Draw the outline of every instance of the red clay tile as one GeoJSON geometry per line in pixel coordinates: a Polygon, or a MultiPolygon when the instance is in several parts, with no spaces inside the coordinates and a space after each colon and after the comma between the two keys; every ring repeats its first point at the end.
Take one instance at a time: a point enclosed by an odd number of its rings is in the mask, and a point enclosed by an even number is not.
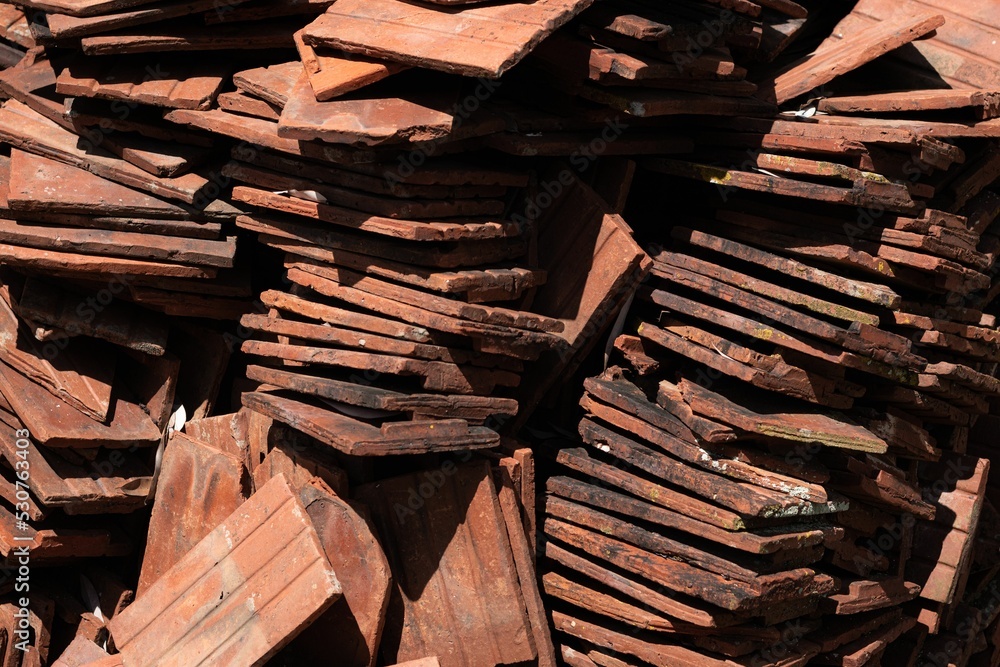
{"type": "Polygon", "coordinates": [[[286,644],[341,596],[341,587],[302,504],[280,476],[261,489],[188,552],[129,607],[110,622],[111,633],[126,664],[141,667],[147,665],[189,665],[208,660],[222,664],[260,664],[286,644]]]}

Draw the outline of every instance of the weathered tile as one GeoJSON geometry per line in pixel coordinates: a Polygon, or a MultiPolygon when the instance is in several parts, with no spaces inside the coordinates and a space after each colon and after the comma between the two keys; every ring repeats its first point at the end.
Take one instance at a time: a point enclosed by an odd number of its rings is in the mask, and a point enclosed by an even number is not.
{"type": "Polygon", "coordinates": [[[937,484],[941,478],[927,470],[923,480],[930,485],[931,500],[937,507],[934,523],[918,523],[915,529],[915,538],[922,547],[915,550],[906,570],[908,578],[921,585],[920,597],[948,604],[955,602],[961,596],[969,575],[974,536],[978,527],[990,465],[989,460],[970,457],[950,456],[940,462],[947,471],[943,486],[937,484]]]}
{"type": "Polygon", "coordinates": [[[918,14],[901,14],[896,18],[864,30],[857,31],[834,49],[823,51],[804,59],[773,79],[762,83],[759,95],[774,99],[780,104],[806,93],[827,83],[836,77],[871,61],[883,54],[915,40],[933,31],[945,23],[945,17],[939,14],[922,13],[918,14]]]}
{"type": "Polygon", "coordinates": [[[80,40],[83,53],[90,56],[195,51],[257,49],[278,49],[293,47],[292,33],[302,27],[302,21],[287,20],[235,27],[225,26],[177,26],[165,27],[153,26],[129,28],[105,35],[84,37],[80,40]]]}
{"type": "Polygon", "coordinates": [[[667,632],[674,631],[697,631],[697,626],[676,621],[652,611],[648,611],[630,603],[600,592],[586,585],[567,578],[559,573],[552,571],[543,575],[542,580],[545,593],[552,598],[577,607],[641,629],[658,630],[667,632]]]}
{"type": "Polygon", "coordinates": [[[832,496],[827,499],[825,493],[817,495],[824,500],[817,502],[809,502],[794,489],[783,492],[743,483],[691,467],[659,453],[585,418],[581,423],[579,429],[584,441],[601,451],[620,459],[632,462],[638,469],[732,510],[745,516],[797,516],[835,512],[846,509],[848,504],[845,499],[832,496]]]}
{"type": "Polygon", "coordinates": [[[300,293],[288,293],[275,290],[269,290],[261,294],[261,300],[265,306],[284,312],[340,327],[365,332],[370,332],[407,341],[423,343],[433,343],[436,339],[428,329],[405,322],[356,312],[338,307],[327,302],[320,298],[300,296],[300,293]]]}
{"type": "Polygon", "coordinates": [[[152,446],[160,440],[160,432],[147,413],[119,390],[112,389],[108,423],[95,420],[69,405],[50,399],[47,391],[26,378],[6,364],[0,363],[0,391],[29,431],[34,439],[49,447],[65,447],[92,448],[104,446],[115,448],[152,446]]]}
{"type": "Polygon", "coordinates": [[[36,43],[25,15],[21,9],[12,5],[5,5],[0,16],[0,36],[27,49],[34,47],[36,43]]]}
{"type": "MultiPolygon", "coordinates": [[[[241,319],[241,325],[251,330],[288,337],[289,343],[298,346],[309,345],[318,350],[329,347],[336,348],[349,348],[362,352],[366,352],[465,366],[469,375],[468,384],[475,384],[476,369],[499,369],[516,373],[524,369],[521,363],[500,355],[483,353],[473,350],[396,340],[392,338],[367,334],[333,326],[329,323],[318,324],[264,315],[248,314],[241,319]]],[[[260,341],[268,349],[279,351],[287,346],[276,348],[271,343],[260,341]]],[[[321,362],[322,352],[318,352],[314,361],[321,362]]]]}
{"type": "Polygon", "coordinates": [[[0,174],[9,170],[9,181],[0,190],[0,204],[20,220],[117,231],[127,231],[197,238],[215,239],[220,236],[222,221],[235,219],[238,210],[218,199],[202,209],[190,208],[150,196],[94,175],[84,170],[15,149],[9,164],[12,168],[6,171],[0,166],[0,174]]]}
{"type": "Polygon", "coordinates": [[[655,265],[653,270],[661,272],[671,272],[673,267],[690,270],[731,285],[737,285],[753,293],[835,319],[847,322],[861,322],[878,327],[880,320],[875,315],[834,302],[804,294],[776,283],[772,283],[687,254],[664,251],[654,257],[655,265]]]}
{"type": "Polygon", "coordinates": [[[685,379],[680,386],[685,399],[697,413],[717,419],[749,432],[767,431],[768,435],[799,442],[803,438],[811,442],[821,442],[826,445],[866,451],[885,452],[886,446],[884,442],[862,427],[847,421],[840,421],[823,414],[802,413],[764,416],[742,407],[718,394],[707,390],[685,379]],[[804,423],[800,426],[795,423],[800,420],[804,423]]]}
{"type": "Polygon", "coordinates": [[[848,581],[842,582],[839,591],[821,601],[821,609],[838,615],[851,614],[894,606],[915,598],[919,592],[919,585],[903,581],[902,577],[895,578],[885,577],[880,579],[848,581]]]}
{"type": "Polygon", "coordinates": [[[244,394],[242,399],[245,406],[291,426],[346,454],[376,456],[490,448],[497,446],[500,438],[495,432],[485,427],[471,426],[463,420],[451,419],[436,421],[399,421],[387,422],[378,427],[326,408],[277,395],[258,392],[244,394]]]}
{"type": "Polygon", "coordinates": [[[300,496],[328,557],[336,572],[343,588],[343,596],[288,646],[281,658],[298,660],[301,664],[316,664],[329,658],[331,651],[336,652],[338,662],[348,667],[373,667],[376,662],[392,589],[392,578],[388,562],[366,519],[366,512],[362,506],[343,500],[314,483],[300,489],[300,496]]]}
{"type": "Polygon", "coordinates": [[[865,176],[862,171],[847,171],[828,163],[811,164],[802,171],[824,172],[829,171],[825,176],[831,180],[818,183],[806,179],[810,174],[797,175],[793,172],[786,176],[759,172],[751,161],[747,161],[746,170],[734,168],[722,168],[708,164],[672,159],[655,159],[647,163],[655,170],[667,174],[711,183],[723,181],[730,187],[759,192],[767,192],[814,201],[859,206],[873,206],[877,203],[892,211],[907,214],[920,214],[925,206],[923,202],[915,199],[906,187],[897,184],[881,182],[865,176]]]}
{"type": "Polygon", "coordinates": [[[178,236],[197,239],[218,239],[222,231],[222,223],[187,220],[166,220],[159,218],[112,217],[97,215],[80,215],[73,213],[51,213],[47,211],[33,211],[29,213],[21,211],[17,213],[17,218],[21,220],[62,225],[87,229],[103,229],[108,231],[137,232],[141,234],[158,234],[164,236],[178,236]]]}
{"type": "MultiPolygon", "coordinates": [[[[45,20],[52,36],[59,39],[105,33],[116,29],[146,24],[201,12],[221,9],[216,0],[192,0],[181,4],[157,2],[133,8],[127,8],[123,11],[103,12],[97,16],[77,17],[61,13],[50,13],[45,20]]],[[[234,8],[247,0],[229,0],[225,8],[234,8]]]]}
{"type": "Polygon", "coordinates": [[[603,383],[596,379],[589,379],[584,383],[587,391],[580,403],[593,417],[631,433],[689,465],[746,483],[775,491],[792,494],[796,497],[815,502],[825,502],[829,497],[823,486],[767,469],[767,459],[762,455],[761,467],[746,463],[722,447],[712,447],[696,441],[693,434],[679,421],[671,420],[669,414],[648,401],[635,386],[623,379],[603,383]],[[681,435],[690,438],[687,442],[681,435]]]}
{"type": "Polygon", "coordinates": [[[277,121],[280,115],[280,109],[266,101],[238,92],[225,92],[218,95],[216,101],[220,110],[234,114],[249,116],[270,121],[277,121]]]}
{"type": "Polygon", "coordinates": [[[497,493],[526,610],[538,655],[538,667],[556,667],[557,661],[544,604],[540,594],[531,544],[525,532],[517,491],[509,467],[502,465],[496,468],[494,474],[497,481],[497,493]]]}
{"type": "Polygon", "coordinates": [[[359,0],[339,0],[341,6],[334,6],[302,31],[304,42],[314,46],[328,46],[372,57],[472,76],[498,77],[516,64],[546,37],[591,4],[590,0],[543,0],[534,3],[463,8],[448,12],[433,8],[416,7],[397,0],[366,2],[359,0]],[[506,35],[502,43],[493,37],[499,29],[506,35]]]}
{"type": "Polygon", "coordinates": [[[843,531],[829,524],[791,524],[778,531],[748,526],[753,520],[717,510],[705,511],[710,507],[691,496],[648,483],[636,475],[619,470],[613,466],[591,457],[582,449],[566,449],[558,455],[559,462],[569,468],[593,477],[594,482],[588,483],[566,477],[551,477],[546,485],[550,493],[585,504],[646,521],[672,529],[699,535],[707,539],[739,550],[757,554],[772,554],[800,547],[804,548],[839,539],[843,531]],[[603,486],[593,486],[599,482],[603,486]]]}
{"type": "Polygon", "coordinates": [[[943,79],[952,88],[977,88],[996,89],[1000,82],[994,67],[990,63],[995,60],[994,41],[1000,33],[1000,23],[994,13],[978,3],[965,1],[946,5],[932,0],[907,0],[889,7],[871,0],[859,3],[849,15],[834,28],[833,34],[821,48],[836,49],[839,41],[861,30],[891,19],[896,15],[913,15],[923,12],[946,12],[946,21],[927,39],[915,41],[911,48],[894,52],[885,57],[896,66],[891,70],[900,81],[905,81],[902,89],[914,87],[912,82],[937,87],[943,79]]]}
{"type": "Polygon", "coordinates": [[[0,219],[0,243],[39,249],[105,257],[121,256],[129,259],[175,262],[186,265],[226,268],[232,268],[236,249],[236,237],[232,236],[222,240],[212,240],[162,236],[132,232],[85,229],[74,227],[54,227],[0,219]]]}
{"type": "Polygon", "coordinates": [[[49,275],[73,278],[81,274],[97,275],[142,276],[156,276],[192,279],[213,278],[216,270],[211,268],[132,259],[64,252],[0,244],[0,253],[4,258],[4,263],[10,266],[39,270],[49,275]]]}
{"type": "Polygon", "coordinates": [[[168,333],[166,323],[126,304],[115,301],[98,312],[93,308],[93,316],[79,307],[85,296],[35,279],[28,279],[15,305],[18,316],[26,322],[58,328],[72,335],[94,337],[151,355],[160,356],[166,352],[168,333]]]}
{"type": "Polygon", "coordinates": [[[14,100],[7,100],[0,110],[0,138],[18,148],[81,168],[102,177],[142,191],[181,201],[188,204],[209,203],[211,199],[204,196],[203,191],[210,181],[193,173],[173,178],[164,178],[153,176],[120,159],[104,155],[97,151],[88,151],[78,145],[78,137],[14,100]]]}
{"type": "Polygon", "coordinates": [[[233,82],[237,89],[243,93],[263,100],[279,108],[283,108],[286,104],[294,86],[303,73],[303,68],[301,63],[297,61],[292,61],[236,72],[233,76],[233,82]]]}
{"type": "Polygon", "coordinates": [[[233,200],[247,204],[353,229],[370,232],[396,238],[420,241],[453,241],[461,239],[476,239],[507,238],[517,236],[520,231],[514,224],[500,220],[481,219],[459,220],[448,219],[439,221],[423,220],[415,221],[375,216],[331,203],[320,202],[285,194],[277,194],[272,191],[244,186],[236,186],[233,190],[233,200]]]}
{"type": "Polygon", "coordinates": [[[377,156],[367,151],[360,151],[352,147],[314,142],[305,142],[279,137],[277,122],[263,118],[255,118],[217,109],[204,111],[176,109],[169,112],[164,118],[173,123],[188,126],[234,138],[270,150],[297,156],[304,156],[319,160],[333,159],[338,162],[350,162],[360,160],[373,161],[377,156]]]}
{"type": "Polygon", "coordinates": [[[537,654],[523,601],[501,511],[486,464],[450,465],[431,473],[406,475],[359,488],[357,496],[369,506],[391,564],[395,587],[382,643],[382,655],[387,662],[413,660],[435,654],[443,665],[499,665],[534,660],[537,654]],[[438,488],[421,495],[419,488],[438,488]],[[420,502],[411,499],[414,493],[420,502]]]}
{"type": "MultiPolygon", "coordinates": [[[[677,285],[687,286],[707,295],[714,295],[732,304],[746,309],[768,318],[776,325],[782,325],[796,331],[807,333],[851,352],[873,358],[891,366],[908,368],[923,371],[927,361],[912,351],[912,342],[904,337],[858,322],[847,327],[835,325],[766,298],[756,295],[741,287],[733,286],[685,268],[674,266],[668,271],[658,271],[657,276],[677,285]]],[[[655,303],[659,297],[657,290],[652,289],[643,292],[655,303]]]]}
{"type": "Polygon", "coordinates": [[[384,217],[416,220],[454,217],[497,216],[504,214],[505,206],[503,200],[472,198],[452,200],[431,200],[425,199],[407,200],[370,194],[324,184],[307,178],[295,177],[231,161],[223,169],[223,174],[244,183],[266,189],[284,191],[315,192],[324,198],[325,202],[375,214],[384,217]]]}
{"type": "Polygon", "coordinates": [[[0,76],[0,88],[9,98],[17,100],[52,121],[65,127],[67,125],[63,115],[63,109],[60,103],[61,97],[55,94],[54,87],[56,76],[55,64],[49,59],[43,48],[37,47],[32,49],[15,65],[4,70],[0,76]]]}
{"type": "Polygon", "coordinates": [[[342,250],[427,267],[455,269],[498,263],[521,257],[526,253],[526,244],[523,238],[504,238],[494,226],[484,240],[474,228],[471,237],[449,242],[422,241],[415,243],[407,239],[394,239],[387,235],[361,234],[291,216],[276,214],[256,213],[238,217],[237,225],[264,235],[266,240],[294,246],[292,253],[334,263],[332,255],[323,251],[342,250]]]}
{"type": "Polygon", "coordinates": [[[267,367],[250,365],[247,370],[247,376],[251,379],[270,385],[351,405],[376,410],[407,413],[412,417],[420,416],[443,419],[454,418],[464,419],[473,422],[482,422],[494,416],[513,416],[517,411],[517,401],[507,398],[448,394],[422,394],[398,392],[369,385],[359,384],[267,367]]]}
{"type": "Polygon", "coordinates": [[[142,568],[137,588],[137,596],[141,596],[199,542],[241,506],[249,492],[249,475],[245,468],[243,460],[179,433],[173,433],[164,451],[160,467],[150,523],[149,535],[142,561],[142,568]]]}
{"type": "Polygon", "coordinates": [[[435,292],[455,295],[470,303],[477,303],[515,300],[523,295],[526,291],[544,284],[547,279],[547,271],[517,266],[503,266],[455,271],[435,270],[386,259],[380,259],[346,250],[324,248],[319,251],[311,250],[303,244],[284,243],[279,239],[271,237],[262,240],[270,246],[287,252],[285,267],[292,268],[304,264],[316,265],[315,260],[397,282],[435,292]]]}
{"type": "Polygon", "coordinates": [[[229,65],[222,61],[201,59],[196,62],[175,61],[158,64],[156,71],[141,61],[120,59],[110,64],[97,59],[78,58],[60,72],[56,80],[56,92],[70,96],[97,97],[172,108],[193,109],[206,109],[210,107],[229,72],[229,65]]]}
{"type": "MultiPolygon", "coordinates": [[[[58,508],[71,515],[84,514],[128,513],[145,506],[152,480],[152,471],[138,456],[126,450],[95,450],[95,457],[82,463],[74,463],[33,443],[27,450],[32,473],[28,486],[35,498],[46,508],[58,508]]],[[[18,459],[15,430],[4,424],[0,428],[6,439],[0,448],[0,453],[12,467],[18,459]]]]}
{"type": "Polygon", "coordinates": [[[458,92],[441,86],[412,92],[402,91],[398,97],[389,97],[383,92],[368,97],[363,90],[350,96],[322,102],[316,100],[308,77],[302,72],[289,93],[278,123],[278,137],[302,140],[320,140],[326,142],[372,146],[385,143],[430,141],[447,137],[451,134],[456,120],[452,112],[459,99],[458,92]]]}
{"type": "Polygon", "coordinates": [[[292,282],[314,290],[325,296],[336,298],[380,313],[392,318],[409,322],[447,333],[452,333],[477,339],[477,348],[485,352],[504,352],[517,358],[535,358],[543,350],[555,350],[566,349],[562,339],[553,333],[526,328],[514,327],[458,318],[409,304],[370,292],[356,289],[297,269],[290,269],[287,275],[292,282]]]}
{"type": "Polygon", "coordinates": [[[642,15],[627,12],[629,7],[621,7],[598,3],[581,14],[580,19],[583,23],[611,31],[618,34],[642,41],[659,41],[672,35],[676,29],[674,25],[662,19],[651,18],[649,12],[642,15]]]}
{"type": "Polygon", "coordinates": [[[561,450],[557,457],[558,462],[578,472],[595,478],[641,498],[649,499],[655,504],[684,514],[702,522],[730,531],[747,529],[747,524],[743,517],[732,511],[703,501],[630,472],[623,471],[593,457],[583,448],[569,448],[561,450]]]}
{"type": "Polygon", "coordinates": [[[823,99],[819,104],[820,110],[835,113],[899,113],[925,111],[938,111],[948,109],[966,109],[979,120],[995,117],[1000,111],[1000,94],[983,90],[952,90],[948,89],[932,90],[911,90],[904,93],[878,93],[869,95],[841,96],[823,99]]]}
{"type": "Polygon", "coordinates": [[[19,297],[24,295],[15,285],[0,285],[0,333],[5,341],[0,353],[0,360],[26,379],[50,392],[53,397],[65,402],[70,410],[78,411],[90,419],[105,421],[111,408],[112,381],[116,365],[112,352],[93,341],[81,340],[65,341],[61,344],[45,345],[31,335],[30,326],[17,318],[14,308],[19,308],[19,297]],[[99,363],[98,358],[103,356],[104,360],[99,363]]]}
{"type": "Polygon", "coordinates": [[[564,322],[555,318],[528,311],[521,311],[492,305],[466,303],[395,284],[372,277],[364,276],[349,269],[328,267],[318,262],[303,262],[296,265],[300,269],[328,279],[349,285],[353,288],[408,305],[421,308],[447,316],[486,324],[561,334],[565,332],[566,327],[564,322]]]}
{"type": "Polygon", "coordinates": [[[358,56],[349,56],[324,48],[314,48],[303,41],[301,32],[295,34],[295,44],[315,97],[317,101],[326,101],[377,82],[407,69],[405,65],[375,60],[358,56]]]}
{"type": "MultiPolygon", "coordinates": [[[[491,395],[495,390],[506,387],[515,387],[521,382],[518,373],[500,369],[482,368],[471,365],[460,365],[444,361],[431,361],[358,351],[254,341],[246,341],[241,348],[243,352],[276,360],[358,370],[365,370],[405,377],[411,376],[420,379],[424,390],[466,394],[491,395]]],[[[316,325],[317,329],[326,328],[316,325]]]]}
{"type": "Polygon", "coordinates": [[[189,665],[208,660],[228,664],[260,665],[291,640],[341,596],[341,587],[302,504],[281,477],[272,480],[198,543],[138,599],[110,623],[111,634],[126,663],[140,667],[146,665],[189,665]]]}

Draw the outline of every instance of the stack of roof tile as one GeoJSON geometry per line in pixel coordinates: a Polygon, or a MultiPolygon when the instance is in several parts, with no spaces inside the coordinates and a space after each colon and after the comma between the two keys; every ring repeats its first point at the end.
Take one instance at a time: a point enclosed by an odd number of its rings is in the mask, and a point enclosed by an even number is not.
{"type": "MultiPolygon", "coordinates": [[[[461,141],[503,131],[507,124],[496,111],[461,118],[454,104],[491,95],[491,86],[421,69],[349,59],[305,38],[298,30],[329,4],[142,6],[94,3],[36,7],[31,13],[32,49],[5,72],[4,138],[10,145],[11,246],[39,247],[39,258],[11,248],[12,326],[43,345],[66,329],[76,340],[126,347],[132,366],[173,351],[180,334],[136,306],[194,318],[242,319],[234,340],[256,361],[245,368],[243,411],[208,419],[203,408],[177,433],[176,405],[211,407],[170,391],[187,383],[218,391],[222,377],[194,366],[144,379],[137,416],[158,415],[145,450],[124,442],[142,470],[118,483],[122,464],[94,476],[101,493],[129,493],[113,510],[131,513],[153,500],[146,545],[128,613],[101,603],[85,627],[65,594],[59,612],[76,624],[42,619],[38,626],[56,631],[60,665],[101,658],[112,663],[311,664],[329,656],[329,636],[340,637],[344,664],[373,665],[377,658],[474,665],[556,660],[533,570],[534,508],[530,453],[500,460],[496,466],[450,461],[417,477],[366,473],[358,457],[497,448],[497,428],[517,415],[524,420],[564,371],[581,361],[649,268],[624,222],[580,174],[559,167],[560,194],[533,184],[526,166],[495,164],[480,157],[437,158],[462,150],[461,141]],[[284,268],[281,282],[250,305],[247,274],[233,271],[237,236],[245,266],[284,268]],[[121,275],[113,306],[100,302],[96,320],[78,311],[76,299],[108,299],[105,274],[121,275]],[[280,559],[265,559],[255,540],[288,542],[273,530],[299,530],[280,559]],[[452,641],[447,620],[464,636],[493,637],[492,654],[452,641]],[[294,505],[287,488],[312,520],[284,522],[276,515],[294,505]],[[209,614],[178,625],[175,599],[209,614]],[[335,573],[304,599],[297,590],[332,567],[335,573]],[[225,574],[221,590],[199,584],[231,569],[238,566],[238,580],[225,574]],[[504,605],[483,605],[486,581],[504,605]],[[176,51],[224,49],[216,58],[176,51]],[[382,87],[368,87],[389,75],[400,75],[382,87]],[[295,44],[297,51],[260,51],[295,44]],[[461,600],[444,591],[468,590],[461,600]],[[401,506],[415,518],[400,521],[401,506]]],[[[588,3],[540,5],[537,27],[526,21],[519,57],[588,3]]],[[[15,414],[56,409],[36,392],[15,414]]],[[[120,439],[132,436],[108,415],[91,415],[120,439]]],[[[82,368],[83,381],[57,395],[75,401],[94,372],[82,368]]],[[[67,504],[83,497],[104,512],[110,501],[69,490],[67,504]]],[[[130,390],[119,368],[113,391],[130,390]]],[[[48,435],[36,421],[30,425],[36,440],[48,435]]],[[[554,151],[568,156],[569,134],[554,151]]],[[[576,126],[600,127],[604,115],[576,126]]],[[[32,443],[37,457],[52,443],[32,443]]],[[[70,589],[76,569],[64,570],[70,589]]]]}
{"type": "MultiPolygon", "coordinates": [[[[213,155],[214,140],[207,135],[172,130],[157,120],[156,106],[202,104],[222,82],[221,76],[166,87],[150,81],[103,86],[73,77],[62,59],[51,60],[40,46],[29,51],[16,65],[0,73],[0,88],[9,98],[0,111],[3,141],[10,146],[10,155],[1,161],[4,263],[24,271],[104,285],[107,275],[119,276],[132,300],[168,314],[233,319],[243,312],[250,288],[247,276],[235,270],[236,238],[229,227],[239,210],[217,197],[221,192],[202,167],[213,155]],[[122,117],[118,126],[104,115],[79,115],[68,103],[81,100],[92,103],[103,113],[122,117]],[[137,118],[147,110],[154,118],[137,118]],[[143,111],[130,112],[142,102],[143,111]]],[[[122,65],[113,73],[120,80],[139,75],[122,65]]]]}
{"type": "Polygon", "coordinates": [[[2,665],[519,665],[1000,665],[998,485],[989,475],[1000,356],[995,265],[1000,251],[1000,78],[995,49],[1000,23],[988,5],[861,1],[840,7],[810,0],[541,0],[509,2],[434,0],[20,0],[0,8],[0,406],[0,554],[13,566],[24,542],[45,579],[30,596],[28,651],[16,647],[22,606],[11,579],[0,579],[2,665]],[[533,454],[513,437],[539,437],[553,423],[576,433],[543,442],[538,512],[533,454]]]}
{"type": "Polygon", "coordinates": [[[878,69],[835,81],[904,43],[942,26],[943,17],[912,12],[885,13],[863,2],[814,53],[758,81],[758,99],[806,104],[777,118],[685,118],[696,158],[644,159],[639,166],[648,191],[630,219],[651,249],[653,279],[641,287],[616,350],[629,366],[586,381],[579,432],[586,448],[560,450],[546,501],[545,589],[558,600],[554,618],[566,661],[577,664],[639,664],[965,664],[985,647],[997,612],[990,598],[997,571],[975,568],[976,536],[986,497],[990,451],[968,455],[970,428],[996,404],[996,377],[994,222],[997,218],[994,109],[987,75],[970,74],[990,53],[975,50],[997,28],[980,24],[932,34],[921,54],[947,48],[962,30],[975,35],[959,77],[933,60],[943,81],[961,88],[850,96],[838,93],[877,80],[878,69]],[[818,554],[796,547],[809,576],[833,578],[817,607],[806,607],[815,592],[804,586],[789,597],[800,604],[792,640],[764,614],[744,613],[725,625],[668,612],[661,594],[716,614],[734,609],[715,585],[695,584],[696,577],[721,576],[763,584],[777,569],[752,568],[734,546],[734,530],[755,531],[764,512],[811,515],[816,492],[845,501],[811,528],[828,531],[818,554]],[[655,208],[665,192],[691,191],[684,178],[706,183],[664,232],[655,208]],[[752,505],[764,487],[773,494],[768,504],[752,505]],[[663,508],[684,513],[685,525],[663,508]]]}
{"type": "Polygon", "coordinates": [[[411,221],[366,217],[357,232],[339,232],[336,222],[355,213],[328,205],[239,186],[233,195],[255,201],[263,210],[240,217],[239,225],[261,233],[263,242],[283,251],[288,289],[267,291],[260,297],[271,313],[245,315],[242,325],[255,333],[242,350],[271,361],[293,363],[283,369],[251,366],[248,377],[294,394],[256,392],[243,398],[246,405],[301,429],[345,453],[368,455],[427,452],[497,446],[498,435],[480,425],[487,421],[495,428],[517,415],[519,401],[530,406],[595,333],[587,328],[596,316],[613,308],[620,292],[631,289],[645,271],[645,258],[622,223],[585,184],[575,181],[539,222],[546,228],[533,239],[547,259],[538,269],[523,261],[529,243],[515,222],[411,221]],[[584,236],[583,249],[604,267],[580,284],[570,228],[584,236]],[[356,408],[370,409],[381,424],[358,421],[356,408]],[[531,310],[518,310],[527,292],[535,295],[531,310]]]}

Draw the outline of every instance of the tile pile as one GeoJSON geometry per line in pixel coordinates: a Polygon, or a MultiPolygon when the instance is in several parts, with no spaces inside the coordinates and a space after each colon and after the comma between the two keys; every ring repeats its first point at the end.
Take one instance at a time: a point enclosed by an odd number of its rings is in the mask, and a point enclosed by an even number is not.
{"type": "MultiPolygon", "coordinates": [[[[1000,28],[963,22],[945,31],[941,15],[887,11],[862,1],[813,53],[757,81],[757,98],[804,106],[769,119],[740,114],[682,119],[695,145],[693,157],[639,158],[639,177],[626,215],[653,258],[652,278],[640,288],[615,349],[621,364],[585,381],[578,445],[557,437],[547,453],[556,463],[546,488],[543,579],[563,657],[568,664],[738,664],[935,665],[996,664],[984,654],[997,622],[995,543],[976,541],[979,523],[994,512],[987,489],[991,448],[969,434],[995,409],[1000,341],[996,335],[996,253],[997,112],[987,73],[972,74],[992,54],[980,46],[1000,28]],[[928,56],[943,78],[933,90],[847,95],[838,91],[870,89],[884,68],[834,80],[937,28],[919,53],[950,53],[962,30],[972,45],[956,74],[928,56]],[[677,204],[664,231],[662,192],[685,192],[691,201],[677,204]]],[[[901,48],[885,66],[929,78],[901,48]]]]}
{"type": "MultiPolygon", "coordinates": [[[[129,106],[189,104],[221,84],[221,75],[213,82],[198,78],[191,86],[164,86],[157,81],[113,86],[88,85],[78,68],[63,67],[61,52],[51,60],[42,47],[34,47],[15,65],[0,73],[0,89],[8,99],[0,111],[0,139],[11,148],[0,164],[3,229],[1,243],[5,264],[22,270],[103,287],[109,274],[119,278],[118,292],[127,289],[132,301],[170,315],[218,318],[238,318],[251,294],[248,272],[236,269],[236,237],[230,227],[240,211],[224,199],[203,165],[212,157],[216,142],[206,134],[171,129],[159,121],[155,106],[148,107],[150,118],[131,117],[129,106]],[[80,99],[95,103],[99,107],[78,115],[71,103],[80,99]]],[[[123,64],[111,74],[120,78],[138,75],[123,64]]]]}
{"type": "Polygon", "coordinates": [[[540,0],[501,3],[473,0],[18,0],[0,5],[0,549],[0,665],[226,665],[595,666],[1000,665],[1000,482],[990,479],[1000,343],[996,325],[1000,244],[1000,19],[987,3],[753,0],[540,0]],[[18,586],[25,545],[30,556],[30,598],[18,586]]]}

